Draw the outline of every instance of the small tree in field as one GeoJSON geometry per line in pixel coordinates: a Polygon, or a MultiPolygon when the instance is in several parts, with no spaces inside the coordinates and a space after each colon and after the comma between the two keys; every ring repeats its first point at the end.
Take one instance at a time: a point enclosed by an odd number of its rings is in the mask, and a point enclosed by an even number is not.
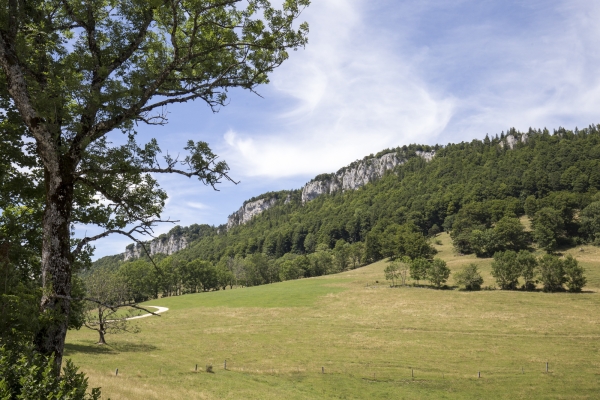
{"type": "Polygon", "coordinates": [[[400,259],[398,259],[394,261],[398,266],[398,271],[402,286],[405,286],[409,275],[410,268],[411,262],[410,258],[405,256],[400,259]]]}
{"type": "Polygon", "coordinates": [[[131,327],[128,320],[132,315],[131,311],[126,311],[125,308],[136,308],[154,314],[150,311],[143,308],[134,303],[129,303],[130,293],[125,283],[115,274],[102,269],[98,269],[85,276],[84,280],[88,296],[86,300],[87,307],[85,315],[84,326],[90,329],[98,332],[99,336],[98,344],[102,345],[106,344],[105,337],[106,333],[131,332],[138,332],[137,327],[131,327]]]}
{"type": "Polygon", "coordinates": [[[539,266],[540,280],[543,285],[543,290],[546,292],[554,292],[563,290],[563,285],[566,281],[563,262],[558,257],[547,254],[539,259],[539,266]]]}
{"type": "Polygon", "coordinates": [[[446,282],[450,275],[450,270],[447,266],[446,262],[439,258],[435,258],[432,263],[428,270],[428,278],[431,283],[438,288],[440,288],[442,284],[446,282]]]}
{"type": "Polygon", "coordinates": [[[502,290],[512,290],[516,289],[518,283],[518,279],[521,274],[521,271],[517,262],[517,253],[511,250],[503,252],[498,252],[493,256],[494,260],[492,263],[492,275],[502,290]]]}
{"type": "Polygon", "coordinates": [[[569,292],[580,292],[585,285],[587,281],[584,275],[585,269],[581,267],[576,259],[571,255],[567,255],[563,261],[563,265],[565,276],[565,283],[568,288],[569,292]]]}
{"type": "Polygon", "coordinates": [[[430,266],[430,262],[426,259],[422,258],[418,258],[413,260],[410,264],[410,276],[413,280],[417,281],[417,286],[420,280],[423,280],[427,278],[427,272],[430,266]]]}
{"type": "Polygon", "coordinates": [[[476,264],[471,263],[462,270],[454,275],[455,282],[460,286],[463,286],[467,291],[471,291],[480,290],[483,283],[483,278],[479,272],[476,264]]]}
{"type": "Polygon", "coordinates": [[[398,264],[394,262],[392,262],[386,267],[384,271],[386,280],[391,280],[392,282],[392,287],[396,286],[395,282],[399,277],[399,271],[398,264]]]}
{"type": "Polygon", "coordinates": [[[516,261],[519,269],[524,280],[523,288],[526,290],[534,290],[536,285],[535,280],[536,271],[537,267],[537,261],[536,257],[532,254],[525,250],[521,250],[517,255],[516,261]]]}

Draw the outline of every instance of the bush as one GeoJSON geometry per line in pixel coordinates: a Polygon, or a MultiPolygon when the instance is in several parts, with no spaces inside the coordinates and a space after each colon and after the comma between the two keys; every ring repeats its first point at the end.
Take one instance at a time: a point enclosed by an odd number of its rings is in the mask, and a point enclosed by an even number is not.
{"type": "Polygon", "coordinates": [[[502,290],[515,290],[518,284],[518,279],[521,273],[517,259],[517,253],[511,250],[507,251],[494,254],[494,260],[491,265],[492,269],[491,273],[502,290]]]}
{"type": "Polygon", "coordinates": [[[451,270],[447,267],[446,262],[438,258],[435,258],[432,263],[427,272],[427,276],[430,282],[435,286],[439,288],[443,284],[445,283],[450,275],[451,270]]]}
{"type": "Polygon", "coordinates": [[[28,349],[12,350],[2,347],[0,351],[0,399],[49,399],[72,400],[99,400],[101,395],[99,388],[93,388],[90,394],[85,394],[88,387],[87,379],[83,373],[79,373],[77,369],[70,360],[67,360],[61,376],[57,376],[55,369],[53,357],[47,358],[28,349]]]}
{"type": "Polygon", "coordinates": [[[584,275],[584,268],[579,265],[577,260],[570,255],[567,255],[563,262],[563,267],[565,275],[565,282],[570,292],[580,292],[585,285],[587,280],[584,275]]]}
{"type": "Polygon", "coordinates": [[[480,290],[483,282],[483,279],[481,275],[478,270],[477,265],[472,263],[467,266],[461,271],[454,275],[455,282],[460,286],[464,286],[465,290],[471,291],[480,290]]]}
{"type": "Polygon", "coordinates": [[[558,258],[558,257],[547,254],[539,259],[539,265],[540,279],[543,285],[543,290],[546,292],[554,292],[563,290],[563,285],[566,281],[563,261],[558,258]]]}

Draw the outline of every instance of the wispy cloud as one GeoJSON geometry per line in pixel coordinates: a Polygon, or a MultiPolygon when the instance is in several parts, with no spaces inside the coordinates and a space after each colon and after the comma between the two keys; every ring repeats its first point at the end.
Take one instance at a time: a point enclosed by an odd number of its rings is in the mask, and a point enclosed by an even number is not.
{"type": "MultiPolygon", "coordinates": [[[[454,0],[314,0],[302,17],[311,24],[307,49],[296,52],[272,75],[270,85],[259,88],[265,100],[233,90],[230,106],[211,116],[201,103],[174,106],[169,128],[145,127],[142,136],[158,137],[164,149],[180,148],[186,139],[207,140],[218,154],[231,165],[231,176],[243,183],[219,185],[220,193],[189,179],[160,176],[160,182],[170,195],[163,217],[178,220],[181,225],[196,223],[220,224],[247,199],[267,191],[297,188],[316,174],[335,171],[352,161],[383,149],[413,142],[429,144],[467,141],[513,127],[581,127],[600,122],[600,23],[600,3],[587,0],[454,0]]],[[[98,255],[109,254],[119,243],[116,237],[99,243],[98,255]]],[[[167,224],[157,228],[157,234],[168,231],[173,225],[167,224]]],[[[120,251],[130,240],[122,239],[120,251]]]]}
{"type": "Polygon", "coordinates": [[[206,210],[211,209],[211,207],[205,204],[197,202],[186,202],[186,205],[191,208],[199,210],[206,210]]]}
{"type": "Polygon", "coordinates": [[[352,161],[373,152],[435,135],[442,131],[450,119],[455,105],[452,96],[438,93],[419,77],[417,61],[396,53],[386,40],[370,29],[363,17],[365,2],[354,0],[326,0],[312,3],[309,11],[304,16],[311,24],[310,42],[306,49],[295,54],[290,61],[274,74],[268,96],[274,96],[291,106],[266,115],[262,132],[233,128],[225,134],[226,151],[225,158],[232,161],[232,169],[242,171],[249,176],[267,176],[276,177],[313,174],[335,170],[352,161]]]}
{"type": "Polygon", "coordinates": [[[308,176],[335,170],[356,159],[383,149],[413,142],[428,143],[468,140],[509,128],[573,126],[599,122],[597,107],[600,101],[600,54],[598,50],[600,5],[582,1],[483,2],[468,0],[450,3],[438,0],[405,2],[353,0],[323,0],[312,4],[304,16],[311,24],[310,42],[306,49],[294,54],[290,61],[274,74],[267,96],[290,106],[270,109],[260,115],[264,120],[259,129],[233,125],[224,136],[224,154],[234,169],[248,176],[284,177],[298,175],[308,176]]]}

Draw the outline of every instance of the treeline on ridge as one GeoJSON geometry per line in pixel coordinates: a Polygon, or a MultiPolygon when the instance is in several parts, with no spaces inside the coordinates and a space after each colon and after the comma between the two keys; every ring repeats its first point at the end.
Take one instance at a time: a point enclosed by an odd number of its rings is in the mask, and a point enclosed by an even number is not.
{"type": "Polygon", "coordinates": [[[147,258],[124,262],[115,256],[98,260],[95,264],[119,270],[136,289],[137,300],[153,297],[229,287],[236,285],[251,286],[283,280],[315,276],[341,271],[388,257],[433,258],[435,251],[426,238],[442,231],[449,232],[457,252],[489,257],[498,252],[523,250],[534,244],[550,252],[560,247],[600,241],[600,125],[580,130],[530,130],[524,133],[514,129],[491,138],[428,148],[436,150],[436,156],[429,162],[414,154],[424,146],[405,146],[396,150],[410,155],[403,164],[388,172],[380,179],[355,190],[320,196],[302,205],[300,191],[290,191],[286,202],[280,201],[247,223],[227,230],[204,226],[203,235],[185,249],[170,256],[154,256],[154,264],[147,258]],[[525,215],[532,220],[533,232],[525,232],[518,218],[525,215]],[[505,139],[509,134],[516,139],[512,150],[505,139]]]}

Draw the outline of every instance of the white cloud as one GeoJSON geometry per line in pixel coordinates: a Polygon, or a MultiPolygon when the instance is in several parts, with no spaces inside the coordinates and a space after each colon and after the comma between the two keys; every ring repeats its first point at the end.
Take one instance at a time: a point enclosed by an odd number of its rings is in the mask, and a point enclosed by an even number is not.
{"type": "Polygon", "coordinates": [[[307,176],[336,170],[354,160],[383,149],[413,142],[430,143],[467,140],[514,127],[525,130],[529,127],[580,127],[599,122],[597,107],[600,101],[600,26],[594,22],[600,19],[600,5],[585,1],[555,1],[505,5],[500,2],[481,3],[473,0],[450,3],[434,1],[396,3],[392,1],[370,2],[363,0],[323,0],[312,4],[304,16],[311,26],[308,48],[297,53],[272,76],[272,85],[265,94],[269,100],[292,106],[263,112],[260,128],[235,126],[224,135],[224,155],[234,171],[250,176],[279,178],[297,175],[307,176]]]}
{"type": "Polygon", "coordinates": [[[593,21],[600,19],[600,5],[583,1],[549,1],[529,4],[526,9],[510,9],[504,17],[486,15],[481,21],[475,20],[457,26],[434,43],[427,56],[430,67],[424,79],[444,82],[447,90],[455,95],[457,105],[453,119],[442,134],[454,141],[467,140],[514,126],[520,129],[564,126],[568,128],[580,127],[599,122],[597,105],[600,101],[600,48],[596,45],[600,39],[600,28],[593,21]]]}
{"type": "Polygon", "coordinates": [[[191,208],[200,210],[204,210],[211,209],[211,207],[205,204],[197,202],[186,202],[186,205],[191,208]]]}
{"type": "Polygon", "coordinates": [[[454,99],[434,92],[419,76],[417,58],[404,58],[404,54],[399,54],[374,30],[369,30],[362,18],[365,2],[354,0],[325,0],[313,3],[304,16],[310,24],[309,44],[306,49],[298,52],[274,74],[268,95],[293,106],[267,115],[266,131],[255,132],[232,129],[224,135],[226,146],[224,155],[234,170],[249,176],[283,177],[297,175],[310,175],[335,170],[352,161],[373,152],[415,141],[421,141],[442,131],[452,116],[454,99]]]}

